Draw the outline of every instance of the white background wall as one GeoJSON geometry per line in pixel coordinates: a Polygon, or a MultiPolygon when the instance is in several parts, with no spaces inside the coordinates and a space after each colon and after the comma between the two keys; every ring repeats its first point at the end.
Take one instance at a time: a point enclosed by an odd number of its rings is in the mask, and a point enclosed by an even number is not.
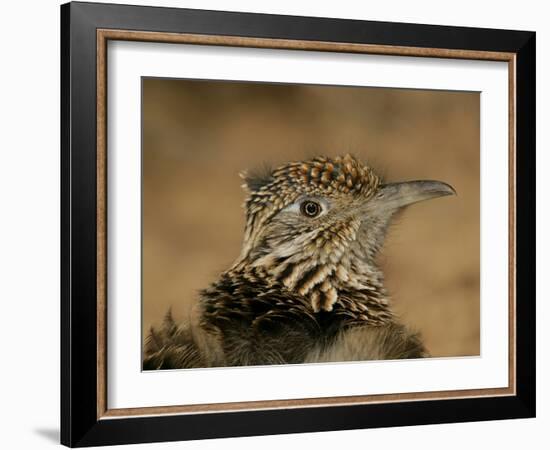
{"type": "MultiPolygon", "coordinates": [[[[2,6],[0,92],[0,365],[0,447],[9,449],[22,448],[37,449],[54,446],[58,440],[59,404],[59,53],[59,1],[55,0],[5,2],[2,6]]],[[[534,0],[487,2],[464,0],[458,2],[390,0],[384,2],[263,0],[143,1],[135,0],[131,3],[213,9],[453,25],[532,30],[537,31],[537,168],[538,201],[537,239],[538,379],[538,415],[537,419],[340,432],[144,445],[138,448],[239,449],[304,448],[366,448],[455,449],[491,447],[497,449],[548,448],[550,423],[549,354],[550,329],[544,325],[549,316],[550,287],[545,282],[550,268],[545,253],[550,251],[548,231],[550,224],[544,196],[550,192],[550,178],[544,172],[549,169],[549,92],[550,16],[543,2],[534,0]]]]}

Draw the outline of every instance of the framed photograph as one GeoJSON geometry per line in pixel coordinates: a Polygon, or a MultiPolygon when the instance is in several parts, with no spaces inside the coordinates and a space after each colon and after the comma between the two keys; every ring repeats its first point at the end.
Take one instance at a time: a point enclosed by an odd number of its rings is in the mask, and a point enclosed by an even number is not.
{"type": "Polygon", "coordinates": [[[61,302],[61,442],[71,447],[531,417],[535,416],[535,32],[85,3],[71,3],[61,6],[61,144],[62,259],[61,302]]]}

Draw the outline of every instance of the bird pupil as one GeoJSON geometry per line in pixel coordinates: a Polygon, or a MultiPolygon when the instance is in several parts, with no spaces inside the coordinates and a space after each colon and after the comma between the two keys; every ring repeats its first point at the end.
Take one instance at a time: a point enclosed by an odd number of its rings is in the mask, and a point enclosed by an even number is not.
{"type": "Polygon", "coordinates": [[[309,201],[310,202],[306,202],[303,206],[303,210],[305,214],[312,217],[317,215],[319,212],[319,206],[317,203],[309,201]]]}

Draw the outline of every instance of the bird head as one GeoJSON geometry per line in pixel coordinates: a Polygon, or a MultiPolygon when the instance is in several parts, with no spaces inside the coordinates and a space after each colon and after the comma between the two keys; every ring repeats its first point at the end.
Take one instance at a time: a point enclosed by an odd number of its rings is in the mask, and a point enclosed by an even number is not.
{"type": "Polygon", "coordinates": [[[331,311],[341,291],[357,291],[377,296],[383,291],[381,275],[375,263],[375,258],[383,244],[387,228],[395,213],[412,203],[456,193],[450,185],[437,181],[410,181],[384,184],[371,168],[351,155],[333,158],[317,157],[307,161],[289,163],[261,174],[241,173],[248,196],[245,203],[246,217],[245,235],[241,254],[234,267],[246,267],[268,282],[308,298],[314,311],[331,311]]]}

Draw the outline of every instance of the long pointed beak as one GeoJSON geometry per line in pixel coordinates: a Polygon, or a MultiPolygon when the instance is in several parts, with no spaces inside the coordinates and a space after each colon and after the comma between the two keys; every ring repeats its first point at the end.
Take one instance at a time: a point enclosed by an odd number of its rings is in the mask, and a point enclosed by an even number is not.
{"type": "Polygon", "coordinates": [[[454,188],[448,184],[440,181],[426,180],[421,180],[417,181],[412,181],[392,183],[386,184],[379,187],[378,191],[372,199],[368,201],[366,206],[371,213],[373,208],[379,211],[393,212],[403,207],[422,201],[449,195],[456,195],[454,188]]]}

